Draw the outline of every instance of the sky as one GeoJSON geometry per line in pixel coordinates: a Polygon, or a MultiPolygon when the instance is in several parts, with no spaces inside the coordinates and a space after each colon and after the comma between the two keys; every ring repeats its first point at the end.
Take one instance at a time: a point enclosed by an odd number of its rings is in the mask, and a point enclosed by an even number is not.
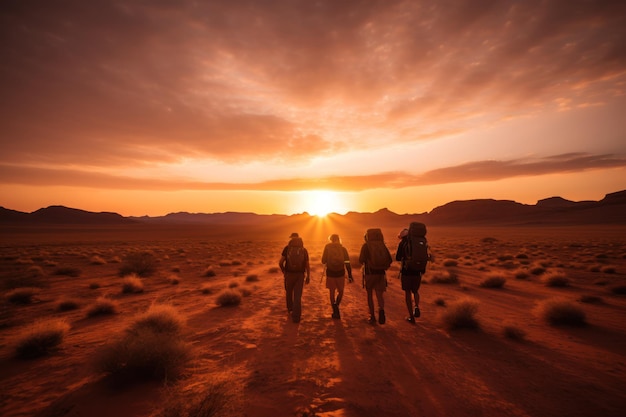
{"type": "Polygon", "coordinates": [[[210,213],[232,211],[266,214],[373,212],[385,207],[397,213],[423,213],[451,201],[484,198],[512,200],[529,205],[553,195],[576,201],[602,199],[605,194],[626,189],[626,2],[565,0],[272,0],[158,1],[2,0],[0,16],[0,207],[27,212],[54,205],[133,216],[156,216],[179,211],[210,213]]]}

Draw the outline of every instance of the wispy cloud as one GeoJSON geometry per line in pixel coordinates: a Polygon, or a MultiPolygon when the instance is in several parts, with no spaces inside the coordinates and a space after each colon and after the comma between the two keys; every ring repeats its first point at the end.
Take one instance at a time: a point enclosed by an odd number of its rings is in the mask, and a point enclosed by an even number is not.
{"type": "Polygon", "coordinates": [[[296,191],[312,189],[330,189],[338,191],[360,191],[379,188],[400,188],[439,184],[492,181],[521,176],[539,176],[548,174],[578,172],[589,170],[626,167],[626,159],[612,155],[593,155],[576,153],[559,155],[533,160],[479,161],[433,170],[419,174],[411,174],[403,172],[389,172],[355,176],[333,176],[317,178],[291,178],[259,182],[241,183],[189,181],[182,180],[137,178],[74,170],[63,170],[4,165],[0,165],[0,176],[5,183],[27,185],[53,185],[103,188],[169,191],[176,190],[244,190],[267,191],[296,191]]]}

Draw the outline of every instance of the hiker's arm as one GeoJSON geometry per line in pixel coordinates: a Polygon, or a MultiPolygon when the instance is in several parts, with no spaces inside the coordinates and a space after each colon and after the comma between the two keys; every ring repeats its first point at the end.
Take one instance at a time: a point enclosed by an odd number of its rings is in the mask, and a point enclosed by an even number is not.
{"type": "Polygon", "coordinates": [[[285,270],[285,266],[286,260],[285,256],[281,256],[280,260],[279,261],[279,266],[283,274],[284,274],[285,270]]]}
{"type": "Polygon", "coordinates": [[[348,275],[349,282],[353,282],[352,269],[351,265],[349,261],[347,261],[346,260],[345,265],[348,275]]]}
{"type": "Polygon", "coordinates": [[[307,260],[305,264],[306,277],[305,278],[305,283],[308,284],[310,280],[310,265],[308,259],[307,260]]]}

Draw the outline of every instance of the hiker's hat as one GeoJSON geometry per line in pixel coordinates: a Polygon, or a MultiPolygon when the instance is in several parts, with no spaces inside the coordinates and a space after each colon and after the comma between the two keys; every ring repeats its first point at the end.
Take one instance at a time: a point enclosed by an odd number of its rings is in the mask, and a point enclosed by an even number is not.
{"type": "Polygon", "coordinates": [[[297,232],[293,232],[289,237],[290,238],[295,238],[299,237],[299,234],[297,232]]]}
{"type": "Polygon", "coordinates": [[[407,236],[409,232],[409,230],[407,228],[403,228],[398,235],[398,238],[401,239],[407,236]]]}

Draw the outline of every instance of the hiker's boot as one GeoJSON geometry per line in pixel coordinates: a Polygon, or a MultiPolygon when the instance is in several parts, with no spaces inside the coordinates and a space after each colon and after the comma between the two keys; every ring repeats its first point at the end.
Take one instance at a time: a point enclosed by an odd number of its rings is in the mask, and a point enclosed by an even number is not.
{"type": "Polygon", "coordinates": [[[380,309],[379,312],[379,324],[385,324],[386,321],[385,312],[383,309],[380,309]]]}
{"type": "Polygon", "coordinates": [[[340,319],[340,313],[338,304],[334,304],[332,305],[333,311],[332,318],[336,319],[340,319]]]}
{"type": "Polygon", "coordinates": [[[419,318],[421,314],[419,307],[416,306],[414,309],[414,316],[415,318],[419,318]]]}
{"type": "Polygon", "coordinates": [[[376,324],[376,319],[375,315],[371,315],[369,319],[368,318],[368,323],[371,324],[376,324]]]}

